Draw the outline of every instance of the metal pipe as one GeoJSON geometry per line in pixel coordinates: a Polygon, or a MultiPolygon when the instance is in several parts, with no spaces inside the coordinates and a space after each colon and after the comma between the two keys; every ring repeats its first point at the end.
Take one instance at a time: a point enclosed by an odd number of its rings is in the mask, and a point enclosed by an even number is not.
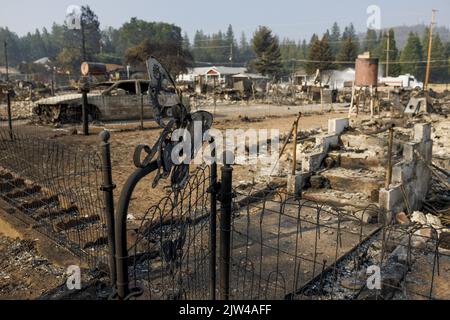
{"type": "Polygon", "coordinates": [[[115,237],[116,255],[117,276],[116,285],[118,298],[122,300],[126,299],[130,293],[128,273],[128,259],[127,236],[127,218],[128,210],[131,200],[132,195],[139,181],[158,169],[158,165],[157,161],[153,161],[146,167],[137,169],[128,179],[122,190],[119,201],[118,208],[115,217],[115,231],[116,239],[115,237]]]}
{"type": "Polygon", "coordinates": [[[220,240],[220,298],[223,300],[230,300],[230,276],[231,254],[231,226],[232,204],[232,174],[233,170],[230,164],[226,164],[222,169],[222,178],[220,199],[221,201],[221,212],[220,223],[221,227],[220,240]]]}
{"type": "Polygon", "coordinates": [[[210,226],[210,255],[210,292],[211,300],[216,300],[216,274],[217,242],[217,178],[217,163],[216,159],[215,150],[212,153],[214,161],[211,167],[210,185],[211,201],[210,226]]]}
{"type": "Polygon", "coordinates": [[[85,89],[87,88],[83,88],[82,93],[82,113],[83,131],[83,135],[87,136],[89,135],[88,116],[88,110],[87,112],[88,106],[88,95],[87,97],[88,90],[85,89]]]}
{"type": "Polygon", "coordinates": [[[141,93],[141,103],[140,107],[141,107],[140,114],[141,128],[139,129],[144,130],[144,97],[141,93]]]}
{"type": "Polygon", "coordinates": [[[294,126],[294,130],[293,147],[294,145],[293,152],[293,162],[292,175],[296,176],[295,175],[297,170],[296,171],[297,165],[297,146],[298,132],[298,128],[300,117],[301,117],[301,113],[300,113],[294,126]]]}
{"type": "Polygon", "coordinates": [[[112,171],[110,147],[110,133],[105,129],[100,135],[102,141],[101,146],[102,163],[103,183],[100,191],[103,191],[105,206],[105,212],[107,225],[108,235],[109,257],[109,264],[111,284],[115,285],[117,277],[116,272],[115,249],[114,216],[114,197],[113,190],[117,188],[112,179],[112,171]]]}
{"type": "Polygon", "coordinates": [[[394,133],[393,128],[390,128],[389,131],[388,151],[388,163],[386,180],[385,189],[388,190],[389,190],[389,186],[391,185],[392,181],[392,155],[393,143],[393,139],[394,133]]]}

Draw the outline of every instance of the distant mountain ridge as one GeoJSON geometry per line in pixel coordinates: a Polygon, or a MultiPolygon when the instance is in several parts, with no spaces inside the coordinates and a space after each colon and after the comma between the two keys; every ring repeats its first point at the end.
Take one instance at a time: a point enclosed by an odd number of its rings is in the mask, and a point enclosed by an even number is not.
{"type": "MultiPolygon", "coordinates": [[[[403,49],[406,44],[408,37],[409,33],[412,32],[417,33],[422,40],[425,30],[430,26],[423,24],[417,24],[419,25],[407,26],[401,26],[393,27],[395,34],[398,49],[403,49]]],[[[434,30],[440,37],[443,42],[450,42],[450,29],[445,26],[437,26],[434,30]]],[[[366,33],[365,32],[358,35],[362,43],[364,41],[366,33]]],[[[391,28],[381,30],[384,32],[391,28]]]]}

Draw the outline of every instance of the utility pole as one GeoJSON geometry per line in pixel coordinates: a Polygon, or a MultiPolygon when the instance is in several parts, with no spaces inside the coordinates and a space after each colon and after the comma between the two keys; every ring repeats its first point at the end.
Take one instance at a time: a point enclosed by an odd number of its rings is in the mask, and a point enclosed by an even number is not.
{"type": "Polygon", "coordinates": [[[435,19],[437,10],[432,9],[432,19],[429,32],[429,36],[428,53],[427,64],[425,81],[424,88],[425,92],[428,88],[430,78],[431,60],[432,53],[433,33],[433,29],[436,23],[435,19]]]}
{"type": "Polygon", "coordinates": [[[233,48],[234,50],[233,46],[233,42],[231,42],[230,49],[230,59],[231,67],[233,67],[233,61],[234,57],[233,56],[234,53],[233,50],[234,52],[233,48]]]}
{"type": "Polygon", "coordinates": [[[390,32],[388,31],[387,39],[387,43],[386,60],[386,77],[390,76],[389,75],[389,70],[390,54],[390,32]]]}
{"type": "Polygon", "coordinates": [[[6,74],[6,80],[7,100],[7,108],[8,124],[10,139],[13,140],[12,121],[11,103],[10,88],[11,90],[9,83],[9,71],[8,54],[7,43],[5,40],[4,45],[5,66],[6,74]]]}
{"type": "Polygon", "coordinates": [[[80,21],[81,28],[82,46],[82,56],[83,62],[86,62],[86,47],[85,32],[85,28],[83,18],[81,14],[80,21]]]}
{"type": "MultiPolygon", "coordinates": [[[[387,38],[387,42],[386,59],[386,77],[390,76],[389,75],[389,71],[390,57],[390,32],[388,29],[387,38]]],[[[388,89],[388,100],[390,100],[390,92],[391,92],[389,88],[388,89]]]]}

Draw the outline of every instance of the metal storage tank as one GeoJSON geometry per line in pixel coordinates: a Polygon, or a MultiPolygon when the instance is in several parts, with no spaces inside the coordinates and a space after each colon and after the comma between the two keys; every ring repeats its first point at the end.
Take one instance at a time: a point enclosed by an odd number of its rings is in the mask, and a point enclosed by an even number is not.
{"type": "Polygon", "coordinates": [[[359,56],[356,61],[355,73],[355,85],[362,87],[364,86],[369,87],[371,86],[376,87],[378,84],[378,74],[379,58],[371,58],[370,54],[368,53],[359,56]]]}

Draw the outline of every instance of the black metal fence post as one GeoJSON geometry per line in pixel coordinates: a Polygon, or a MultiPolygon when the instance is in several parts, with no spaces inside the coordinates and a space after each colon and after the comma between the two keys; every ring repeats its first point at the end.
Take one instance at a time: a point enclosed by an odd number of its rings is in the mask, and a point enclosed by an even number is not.
{"type": "Polygon", "coordinates": [[[108,233],[109,255],[109,264],[111,283],[114,287],[116,283],[116,272],[115,249],[114,210],[114,198],[113,191],[116,187],[112,179],[112,171],[110,147],[110,133],[105,130],[100,135],[102,141],[101,146],[103,184],[100,190],[104,192],[105,211],[108,233]]]}
{"type": "Polygon", "coordinates": [[[224,300],[229,300],[230,296],[230,276],[231,254],[231,226],[232,204],[233,193],[232,192],[232,174],[233,170],[230,164],[226,164],[222,169],[222,178],[220,195],[221,207],[221,212],[220,223],[221,227],[220,240],[220,299],[224,300]]]}
{"type": "MultiPolygon", "coordinates": [[[[210,288],[210,292],[211,300],[216,300],[216,270],[217,248],[217,191],[218,184],[217,177],[217,164],[216,157],[214,149],[212,154],[213,160],[211,166],[210,187],[211,199],[210,228],[210,288]]],[[[214,144],[214,141],[210,142],[214,144]]]]}

